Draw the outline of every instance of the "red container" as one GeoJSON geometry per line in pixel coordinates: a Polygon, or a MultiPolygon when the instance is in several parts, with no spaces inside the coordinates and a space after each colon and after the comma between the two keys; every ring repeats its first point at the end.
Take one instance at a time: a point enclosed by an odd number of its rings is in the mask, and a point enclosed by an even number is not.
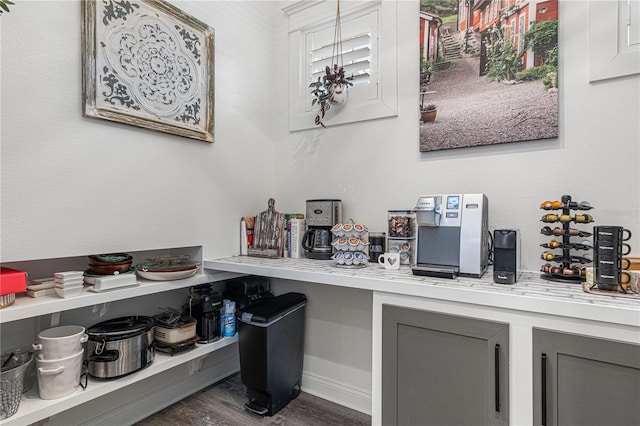
{"type": "Polygon", "coordinates": [[[26,292],[27,277],[27,273],[22,271],[12,269],[4,267],[0,267],[0,295],[5,295],[15,293],[26,292]]]}

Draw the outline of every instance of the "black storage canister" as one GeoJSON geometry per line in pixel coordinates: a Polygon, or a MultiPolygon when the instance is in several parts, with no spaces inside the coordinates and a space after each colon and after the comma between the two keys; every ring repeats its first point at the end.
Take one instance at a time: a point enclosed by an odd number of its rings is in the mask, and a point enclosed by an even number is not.
{"type": "Polygon", "coordinates": [[[272,416],[282,409],[299,394],[302,375],[306,295],[298,293],[288,293],[260,300],[250,306],[237,310],[241,380],[246,387],[249,400],[245,405],[246,409],[256,414],[272,416]]]}

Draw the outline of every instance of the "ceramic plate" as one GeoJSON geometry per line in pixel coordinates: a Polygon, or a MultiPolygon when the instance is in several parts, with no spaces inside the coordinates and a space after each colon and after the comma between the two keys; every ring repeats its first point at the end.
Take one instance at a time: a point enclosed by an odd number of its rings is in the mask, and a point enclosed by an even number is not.
{"type": "Polygon", "coordinates": [[[169,271],[145,271],[138,269],[137,272],[139,276],[145,279],[159,281],[165,281],[183,279],[191,276],[195,274],[198,269],[198,265],[187,268],[181,269],[176,269],[169,271]]]}

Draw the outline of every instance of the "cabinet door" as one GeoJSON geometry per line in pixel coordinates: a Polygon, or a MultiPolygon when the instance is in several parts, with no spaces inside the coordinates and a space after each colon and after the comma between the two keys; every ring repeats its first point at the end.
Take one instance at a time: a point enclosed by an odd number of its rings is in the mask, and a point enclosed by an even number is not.
{"type": "Polygon", "coordinates": [[[627,426],[640,424],[640,345],[636,345],[578,335],[534,329],[533,333],[534,409],[534,425],[570,425],[574,426],[587,425],[622,425],[627,426]]]}
{"type": "Polygon", "coordinates": [[[508,324],[386,305],[382,306],[382,422],[385,426],[398,425],[508,425],[508,324]]]}

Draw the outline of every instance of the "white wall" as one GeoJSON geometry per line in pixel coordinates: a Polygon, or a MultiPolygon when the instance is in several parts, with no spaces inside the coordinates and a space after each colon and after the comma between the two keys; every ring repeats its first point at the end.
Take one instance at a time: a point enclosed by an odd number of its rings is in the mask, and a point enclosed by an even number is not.
{"type": "Polygon", "coordinates": [[[96,253],[204,245],[206,258],[238,253],[238,217],[267,209],[267,198],[272,195],[274,179],[272,114],[265,101],[272,56],[273,28],[271,16],[278,11],[268,2],[176,1],[172,3],[213,27],[215,31],[215,100],[216,142],[211,144],[105,121],[82,117],[80,1],[20,1],[2,16],[1,75],[2,86],[1,173],[1,261],[11,261],[84,255],[96,253]]]}

